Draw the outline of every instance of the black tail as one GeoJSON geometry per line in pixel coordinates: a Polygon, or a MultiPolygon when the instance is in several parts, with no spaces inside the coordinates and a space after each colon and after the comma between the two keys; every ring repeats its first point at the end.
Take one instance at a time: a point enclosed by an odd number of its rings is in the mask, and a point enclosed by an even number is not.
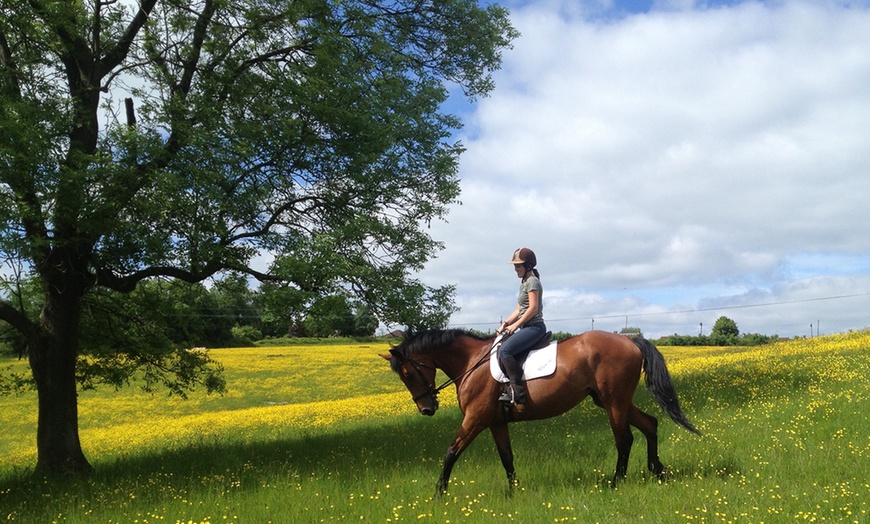
{"type": "Polygon", "coordinates": [[[631,339],[642,353],[646,387],[653,398],[665,413],[675,422],[690,431],[699,435],[701,434],[686,417],[681,411],[673,383],[662,354],[658,350],[652,343],[641,337],[631,339]]]}

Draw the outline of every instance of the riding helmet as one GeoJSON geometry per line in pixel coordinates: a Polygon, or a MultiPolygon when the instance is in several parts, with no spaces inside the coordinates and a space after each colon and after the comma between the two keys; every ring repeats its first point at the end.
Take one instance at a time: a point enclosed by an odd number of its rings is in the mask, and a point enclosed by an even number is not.
{"type": "Polygon", "coordinates": [[[522,264],[529,268],[534,268],[536,265],[536,254],[530,249],[525,247],[521,247],[514,252],[512,259],[509,263],[515,265],[522,264]]]}

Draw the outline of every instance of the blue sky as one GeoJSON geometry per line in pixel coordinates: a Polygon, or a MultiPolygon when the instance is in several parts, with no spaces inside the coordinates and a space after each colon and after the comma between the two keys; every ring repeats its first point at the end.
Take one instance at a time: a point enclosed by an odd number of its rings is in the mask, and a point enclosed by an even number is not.
{"type": "Polygon", "coordinates": [[[545,288],[545,315],[552,330],[578,332],[592,327],[617,331],[627,323],[650,336],[696,333],[722,315],[735,319],[741,331],[792,336],[808,335],[811,321],[824,333],[870,327],[870,129],[870,13],[867,3],[788,1],[771,3],[597,2],[548,0],[507,3],[522,35],[505,57],[493,94],[471,106],[456,105],[466,124],[458,137],[468,149],[461,159],[462,203],[430,231],[446,248],[419,276],[429,284],[456,284],[460,308],[450,325],[491,329],[513,309],[518,282],[506,260],[522,244],[536,250],[545,288]]]}

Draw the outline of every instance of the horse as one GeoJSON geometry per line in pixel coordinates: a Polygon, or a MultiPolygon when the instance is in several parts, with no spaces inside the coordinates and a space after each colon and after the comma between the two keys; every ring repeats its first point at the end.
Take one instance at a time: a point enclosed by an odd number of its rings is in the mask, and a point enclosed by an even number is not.
{"type": "Polygon", "coordinates": [[[503,386],[492,378],[488,365],[494,340],[462,330],[431,330],[406,335],[401,342],[382,357],[390,361],[391,369],[397,373],[422,415],[433,416],[438,408],[438,392],[454,383],[459,406],[463,416],[462,423],[446,454],[436,488],[436,494],[446,494],[452,470],[459,456],[484,429],[490,430],[507,477],[510,491],[517,482],[508,427],[509,422],[547,419],[567,412],[587,396],[607,412],[618,455],[612,486],[626,476],[633,436],[630,425],[640,430],[647,440],[647,467],[655,475],[664,479],[666,471],[658,456],[657,429],[659,420],[634,406],[633,397],[643,369],[647,390],[665,413],[676,423],[694,433],[701,434],[681,411],[674,386],[662,355],[652,343],[641,337],[632,338],[602,331],[591,331],[557,342],[556,372],[550,376],[526,381],[526,403],[513,405],[498,402],[503,386]],[[436,388],[435,379],[438,368],[449,378],[442,386],[436,388]]]}

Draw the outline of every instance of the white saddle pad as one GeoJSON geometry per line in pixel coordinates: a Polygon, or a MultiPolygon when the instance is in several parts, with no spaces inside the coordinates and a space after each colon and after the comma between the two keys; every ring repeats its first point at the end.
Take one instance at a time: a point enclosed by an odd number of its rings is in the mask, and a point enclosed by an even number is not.
{"type": "MultiPolygon", "coordinates": [[[[528,354],[523,366],[524,372],[524,379],[529,380],[543,377],[551,375],[555,372],[556,366],[556,348],[559,341],[552,341],[549,345],[543,348],[530,351],[528,354]]],[[[498,349],[501,345],[501,335],[495,341],[490,353],[490,370],[493,377],[496,381],[503,383],[509,382],[508,377],[504,374],[499,365],[497,354],[498,349]]]]}

